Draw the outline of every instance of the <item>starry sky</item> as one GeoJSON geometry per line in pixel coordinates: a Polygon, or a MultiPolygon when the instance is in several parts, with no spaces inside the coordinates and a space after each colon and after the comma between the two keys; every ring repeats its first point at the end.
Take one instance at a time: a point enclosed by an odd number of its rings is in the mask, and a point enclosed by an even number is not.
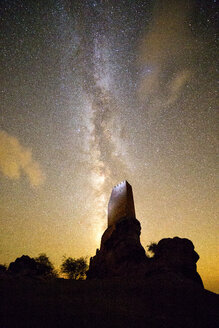
{"type": "Polygon", "coordinates": [[[199,255],[198,270],[207,289],[219,292],[218,230],[219,231],[216,180],[217,131],[216,126],[217,110],[218,38],[216,26],[218,10],[218,1],[144,0],[86,0],[82,1],[70,0],[2,0],[0,4],[1,20],[1,64],[0,157],[0,263],[9,263],[25,253],[33,258],[44,251],[56,266],[60,265],[63,255],[75,257],[84,256],[93,256],[100,243],[100,238],[107,225],[107,206],[112,187],[125,179],[133,186],[136,215],[142,226],[141,242],[144,247],[163,238],[177,236],[191,239],[199,255]]]}

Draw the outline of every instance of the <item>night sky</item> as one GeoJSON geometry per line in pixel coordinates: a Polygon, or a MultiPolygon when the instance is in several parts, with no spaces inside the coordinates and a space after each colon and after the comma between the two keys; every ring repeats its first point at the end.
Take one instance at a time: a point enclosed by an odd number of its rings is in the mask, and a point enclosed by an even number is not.
{"type": "Polygon", "coordinates": [[[9,263],[25,253],[33,258],[44,251],[58,268],[64,255],[75,257],[94,255],[107,224],[107,206],[112,187],[125,179],[133,186],[136,215],[142,226],[141,242],[144,247],[163,238],[177,236],[191,239],[199,255],[198,270],[207,289],[219,292],[218,230],[219,232],[216,179],[217,129],[216,121],[218,105],[217,92],[218,63],[217,26],[218,1],[147,0],[143,1],[87,0],[83,1],[65,0],[1,0],[1,63],[0,160],[0,263],[9,263]]]}

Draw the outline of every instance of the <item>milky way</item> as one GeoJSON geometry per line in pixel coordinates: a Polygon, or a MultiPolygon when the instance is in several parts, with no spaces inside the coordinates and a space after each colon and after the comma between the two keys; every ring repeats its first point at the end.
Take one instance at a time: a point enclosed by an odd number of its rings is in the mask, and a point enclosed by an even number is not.
{"type": "Polygon", "coordinates": [[[34,1],[2,0],[1,5],[2,48],[1,65],[0,158],[0,229],[2,244],[0,251],[0,262],[8,263],[24,253],[34,257],[44,251],[58,266],[63,255],[72,256],[93,255],[100,242],[100,237],[107,224],[107,205],[112,187],[126,178],[133,187],[136,213],[142,227],[141,241],[145,247],[151,241],[158,241],[162,238],[178,236],[192,239],[200,256],[199,271],[211,290],[219,283],[216,276],[219,265],[215,260],[218,224],[216,199],[217,109],[218,36],[216,26],[218,11],[217,1],[194,0],[148,1],[72,1],[68,0],[34,1]]]}

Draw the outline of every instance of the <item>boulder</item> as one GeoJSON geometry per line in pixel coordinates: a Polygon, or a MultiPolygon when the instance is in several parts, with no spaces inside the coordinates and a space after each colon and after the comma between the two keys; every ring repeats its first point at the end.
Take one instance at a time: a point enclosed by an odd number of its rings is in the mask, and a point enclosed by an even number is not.
{"type": "Polygon", "coordinates": [[[197,271],[196,263],[199,259],[199,255],[195,252],[193,243],[189,239],[183,238],[176,237],[172,238],[166,238],[159,241],[157,245],[155,250],[155,254],[151,262],[146,271],[146,275],[153,273],[165,272],[170,271],[184,278],[192,279],[195,282],[199,284],[203,287],[203,283],[197,271]]]}

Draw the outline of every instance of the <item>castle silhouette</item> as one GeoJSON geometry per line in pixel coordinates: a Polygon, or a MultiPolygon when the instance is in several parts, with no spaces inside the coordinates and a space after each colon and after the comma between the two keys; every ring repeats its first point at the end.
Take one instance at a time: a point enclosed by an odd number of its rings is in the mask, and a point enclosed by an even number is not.
{"type": "Polygon", "coordinates": [[[203,288],[203,282],[197,271],[196,263],[200,256],[195,252],[193,243],[189,239],[176,237],[172,238],[165,238],[159,241],[154,250],[154,255],[152,258],[148,257],[140,241],[141,226],[139,221],[136,218],[133,194],[131,185],[126,180],[113,187],[108,206],[108,226],[102,236],[101,240],[100,249],[96,249],[96,255],[90,258],[90,262],[89,269],[87,273],[87,279],[101,279],[119,277],[133,277],[136,279],[140,279],[159,274],[164,275],[168,274],[168,279],[184,279],[188,279],[198,284],[203,288]]]}

